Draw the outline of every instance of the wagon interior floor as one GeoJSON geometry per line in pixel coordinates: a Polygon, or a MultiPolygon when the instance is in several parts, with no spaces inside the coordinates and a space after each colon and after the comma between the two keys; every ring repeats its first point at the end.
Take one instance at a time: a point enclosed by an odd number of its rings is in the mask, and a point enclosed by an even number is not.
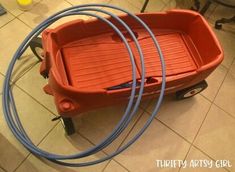
{"type": "MultiPolygon", "coordinates": [[[[79,40],[66,45],[61,49],[69,83],[73,86],[79,88],[93,89],[96,88],[108,88],[132,81],[132,68],[130,58],[123,42],[119,38],[118,36],[113,33],[105,33],[100,35],[79,40]]],[[[163,30],[159,32],[153,29],[153,31],[161,47],[166,65],[166,72],[167,76],[171,76],[189,72],[195,71],[200,61],[200,57],[192,42],[187,34],[176,31],[163,30]]],[[[158,53],[150,37],[146,33],[145,31],[139,30],[135,30],[135,34],[141,46],[145,59],[146,77],[161,77],[161,66],[158,53]]],[[[129,43],[133,50],[135,61],[137,67],[136,72],[137,79],[139,79],[141,75],[141,68],[139,56],[136,49],[133,41],[129,37],[129,43]]]]}

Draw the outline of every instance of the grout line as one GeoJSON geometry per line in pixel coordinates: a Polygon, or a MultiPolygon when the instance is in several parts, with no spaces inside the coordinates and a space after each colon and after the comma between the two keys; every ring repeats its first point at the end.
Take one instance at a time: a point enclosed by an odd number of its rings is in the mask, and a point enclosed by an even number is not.
{"type": "MultiPolygon", "coordinates": [[[[184,140],[190,144],[192,144],[192,142],[187,139],[176,131],[169,126],[158,118],[158,117],[153,118],[162,124],[173,132],[184,140]]],[[[149,113],[146,109],[143,110],[147,113],[149,114],[147,115],[150,115],[150,111],[149,113]]]]}
{"type": "MultiPolygon", "coordinates": [[[[129,170],[124,166],[113,158],[109,160],[108,161],[108,162],[103,169],[102,172],[104,172],[107,167],[111,162],[112,161],[114,161],[124,168],[125,170],[129,172],[129,170]]],[[[78,132],[77,132],[80,136],[89,142],[90,144],[95,145],[92,141],[83,135],[82,133],[78,132]]],[[[100,151],[106,155],[110,155],[109,154],[102,150],[100,151]]]]}
{"type": "Polygon", "coordinates": [[[145,111],[142,111],[141,113],[132,126],[127,134],[123,139],[117,149],[117,150],[121,148],[121,147],[129,136],[130,136],[131,133],[136,126],[136,125],[140,120],[143,115],[144,115],[145,111]]]}
{"type": "Polygon", "coordinates": [[[40,0],[37,2],[33,2],[33,6],[28,10],[24,11],[19,8],[19,10],[22,12],[19,14],[14,16],[17,17],[18,17],[26,12],[30,11],[32,9],[41,2],[44,0],[40,0]]]}
{"type": "MultiPolygon", "coordinates": [[[[94,146],[97,144],[94,143],[88,138],[81,133],[82,132],[76,131],[77,134],[81,136],[81,137],[92,145],[94,146]]],[[[107,155],[109,154],[102,150],[99,152],[104,154],[107,155]]],[[[98,152],[97,151],[97,153],[98,153],[98,152]]]]}
{"type": "Polygon", "coordinates": [[[104,172],[107,167],[111,162],[111,161],[110,159],[106,165],[105,163],[104,169],[103,167],[102,172],[104,172]]]}
{"type": "MultiPolygon", "coordinates": [[[[84,139],[90,143],[91,145],[95,146],[96,144],[92,142],[89,138],[85,137],[83,134],[78,131],[77,130],[77,134],[78,134],[84,139]]],[[[102,171],[103,172],[104,172],[104,171],[108,165],[109,165],[112,160],[116,161],[113,159],[113,158],[109,160],[106,161],[108,161],[106,165],[105,163],[105,166],[102,171]]],[[[103,150],[101,150],[100,153],[102,153],[106,155],[106,156],[110,154],[107,153],[103,150]]],[[[103,164],[105,162],[104,160],[103,164]]],[[[124,168],[126,169],[125,166],[124,168]]],[[[121,166],[123,166],[122,164],[121,166]]]]}
{"type": "MultiPolygon", "coordinates": [[[[188,151],[185,156],[183,160],[185,161],[188,156],[189,153],[194,143],[194,142],[196,139],[199,133],[201,128],[203,127],[201,126],[205,123],[204,122],[206,119],[209,112],[210,111],[213,104],[214,103],[211,103],[209,108],[204,118],[203,119],[203,120],[195,136],[194,137],[194,138],[190,146],[188,151]]],[[[178,171],[179,172],[181,171],[182,166],[181,166],[178,171]]]]}
{"type": "Polygon", "coordinates": [[[17,15],[15,15],[9,10],[5,8],[3,8],[15,18],[17,15]]]}
{"type": "MultiPolygon", "coordinates": [[[[27,26],[32,29],[36,27],[32,27],[19,18],[20,16],[26,12],[30,11],[31,10],[36,6],[44,0],[39,0],[39,1],[34,3],[31,9],[27,11],[23,11],[23,12],[17,15],[16,14],[16,18],[26,25],[27,26]]],[[[39,24],[38,22],[37,26],[39,24]]]]}
{"type": "Polygon", "coordinates": [[[72,6],[74,6],[72,3],[67,0],[63,0],[72,6]]]}
{"type": "MultiPolygon", "coordinates": [[[[133,125],[127,134],[123,139],[119,146],[118,147],[115,151],[119,149],[122,145],[131,132],[134,128],[137,123],[140,119],[144,113],[144,111],[142,111],[142,112],[133,125]]],[[[89,142],[90,144],[95,145],[95,143],[94,143],[88,138],[81,133],[79,132],[77,132],[80,136],[89,142]]],[[[111,161],[112,160],[116,162],[126,170],[129,172],[129,169],[128,169],[116,160],[113,158],[110,160],[109,161],[111,161]]],[[[108,153],[107,153],[103,150],[100,151],[106,155],[108,155],[108,153]]],[[[107,166],[107,164],[103,170],[103,172],[106,168],[107,166]]],[[[109,165],[110,162],[108,162],[109,165]]]]}
{"type": "MultiPolygon", "coordinates": [[[[216,98],[219,92],[219,91],[221,88],[224,82],[224,81],[226,78],[229,72],[232,65],[235,60],[233,58],[233,60],[229,68],[229,70],[227,70],[226,74],[219,88],[218,89],[218,90],[210,106],[208,111],[205,116],[201,124],[201,125],[198,130],[189,149],[184,159],[184,161],[187,157],[192,147],[193,144],[194,146],[194,143],[203,125],[207,117],[209,112],[210,112],[212,105],[213,105],[216,98]]],[[[180,171],[182,167],[180,167],[178,172],[180,171]]]]}
{"type": "MultiPolygon", "coordinates": [[[[60,125],[60,121],[58,121],[57,124],[54,125],[45,135],[37,145],[38,147],[47,137],[54,129],[55,128],[59,125],[60,125]]],[[[16,168],[13,172],[14,172],[27,160],[30,155],[36,156],[31,153],[29,153],[25,158],[16,168]]],[[[96,145],[92,142],[79,132],[76,134],[78,134],[84,139],[90,143],[92,145],[96,145]]],[[[109,155],[103,151],[100,151],[106,155],[109,155]]],[[[109,163],[110,162],[106,163],[109,164],[109,163]]],[[[111,161],[110,159],[109,161],[111,161]]]]}
{"type": "Polygon", "coordinates": [[[122,167],[127,171],[130,172],[130,170],[128,169],[123,165],[119,162],[117,160],[113,159],[113,161],[114,161],[122,167]]]}
{"type": "MultiPolygon", "coordinates": [[[[129,0],[125,0],[127,1],[123,1],[135,8],[138,12],[136,13],[139,13],[142,7],[143,6],[139,7],[137,6],[139,5],[137,5],[131,1],[129,0]]],[[[120,5],[121,6],[117,5],[116,5],[114,6],[118,6],[129,11],[129,12],[134,13],[131,9],[128,9],[127,7],[120,5]]],[[[112,1],[113,0],[111,0],[107,3],[111,3],[112,1]]],[[[111,4],[111,5],[112,5],[113,4],[111,4]]]]}
{"type": "Polygon", "coordinates": [[[42,141],[38,141],[40,142],[36,145],[39,146],[45,139],[57,126],[58,124],[59,126],[60,121],[57,121],[57,124],[56,121],[52,121],[52,124],[54,122],[55,123],[53,127],[47,132],[41,140],[42,141]]]}
{"type": "Polygon", "coordinates": [[[212,103],[228,114],[230,115],[228,116],[233,116],[231,117],[235,118],[233,115],[227,112],[222,108],[218,106],[215,102],[215,100],[218,95],[221,88],[224,83],[224,82],[231,70],[231,68],[234,62],[235,62],[235,58],[234,57],[229,67],[228,66],[228,70],[227,70],[225,75],[217,91],[215,96],[214,97],[212,101],[212,103]]]}
{"type": "Polygon", "coordinates": [[[32,30],[34,27],[32,27],[18,17],[21,15],[17,16],[16,19],[17,19],[23,23],[32,30]]]}
{"type": "Polygon", "coordinates": [[[202,96],[210,102],[214,104],[212,105],[214,105],[224,112],[228,115],[232,117],[233,118],[235,118],[232,114],[228,112],[224,109],[215,103],[215,100],[224,82],[231,69],[232,66],[235,61],[235,57],[232,61],[231,66],[230,64],[229,68],[225,67],[227,70],[225,75],[216,93],[213,99],[214,100],[211,100],[202,94],[199,94],[202,96]]]}
{"type": "Polygon", "coordinates": [[[4,78],[6,76],[4,74],[0,72],[0,76],[1,74],[4,78]]]}
{"type": "MultiPolygon", "coordinates": [[[[143,110],[143,112],[135,123],[132,127],[128,134],[126,136],[123,140],[119,147],[118,146],[118,150],[126,140],[136,125],[138,121],[139,123],[140,118],[142,117],[144,113],[147,113],[149,116],[149,112],[145,110],[143,110]]],[[[165,123],[160,120],[156,118],[153,119],[156,120],[169,129],[184,140],[191,145],[192,143],[178,133],[165,124],[165,123]]],[[[122,165],[125,169],[129,171],[130,170],[126,169],[126,167],[122,165]]],[[[114,159],[117,163],[119,161],[117,161],[114,159]]]]}
{"type": "Polygon", "coordinates": [[[107,3],[108,4],[109,4],[114,0],[108,0],[107,3]]]}
{"type": "MultiPolygon", "coordinates": [[[[210,11],[209,11],[209,15],[208,13],[207,17],[205,17],[207,20],[208,23],[210,19],[218,7],[218,4],[217,3],[215,4],[211,4],[211,6],[215,5],[213,6],[215,7],[211,7],[209,8],[214,8],[210,11]]],[[[208,11],[210,9],[206,10],[208,11]]]]}
{"type": "MultiPolygon", "coordinates": [[[[149,98],[149,100],[148,100],[147,99],[143,101],[148,101],[147,104],[143,106],[140,102],[140,104],[139,108],[140,106],[140,110],[141,109],[144,111],[148,111],[146,109],[149,107],[154,100],[156,98],[149,98]]],[[[150,114],[150,113],[149,112],[149,114],[150,114]]]]}
{"type": "Polygon", "coordinates": [[[170,2],[171,1],[173,0],[169,0],[166,2],[161,0],[161,2],[167,6],[170,2]]]}
{"type": "Polygon", "coordinates": [[[10,81],[12,83],[9,85],[12,85],[19,81],[19,80],[34,68],[39,62],[35,62],[28,67],[30,68],[28,68],[21,73],[20,74],[18,78],[17,76],[15,80],[13,75],[13,79],[12,77],[10,81]]]}
{"type": "Polygon", "coordinates": [[[173,132],[184,140],[191,145],[193,143],[191,142],[183,136],[173,129],[169,127],[169,126],[159,119],[157,118],[154,119],[156,120],[162,124],[173,132]]]}
{"type": "MultiPolygon", "coordinates": [[[[192,147],[193,147],[199,151],[203,154],[205,155],[214,161],[216,161],[216,160],[205,152],[201,149],[195,145],[192,145],[192,147]]],[[[229,172],[231,171],[226,168],[224,166],[223,169],[224,169],[229,172]]]]}
{"type": "MultiPolygon", "coordinates": [[[[6,23],[4,25],[0,26],[0,30],[1,29],[11,22],[15,20],[18,20],[25,24],[25,25],[31,29],[32,29],[32,27],[25,23],[25,22],[18,18],[19,14],[18,16],[16,16],[12,19],[6,23]]],[[[22,12],[22,14],[23,14],[23,13],[22,12]]]]}
{"type": "MultiPolygon", "coordinates": [[[[27,26],[32,29],[33,29],[39,24],[45,20],[44,18],[41,22],[40,22],[36,24],[37,25],[33,27],[28,24],[23,20],[22,20],[18,17],[20,17],[20,15],[24,14],[22,13],[17,16],[15,17],[27,26]]],[[[66,0],[64,0],[65,2],[72,6],[75,6],[73,4],[66,0]]],[[[42,0],[38,2],[33,6],[33,8],[39,4],[39,2],[44,1],[42,0]]],[[[50,16],[54,14],[55,13],[51,14],[50,16]]],[[[88,17],[91,18],[91,17],[92,16],[88,17]]],[[[52,25],[54,23],[53,21],[52,25]]]]}
{"type": "MultiPolygon", "coordinates": [[[[208,22],[213,25],[214,28],[214,26],[216,21],[220,19],[221,18],[216,18],[215,19],[216,15],[213,19],[214,13],[215,12],[217,8],[219,8],[220,5],[219,4],[215,4],[215,6],[211,13],[210,14],[207,18],[207,22],[208,22]]],[[[228,24],[226,25],[228,28],[233,30],[235,28],[233,27],[228,24]]]]}
{"type": "MultiPolygon", "coordinates": [[[[13,85],[18,81],[26,74],[39,63],[37,62],[34,63],[29,66],[29,68],[28,68],[21,73],[20,72],[20,77],[19,77],[14,80],[13,78],[13,81],[11,77],[10,81],[10,85],[12,86],[13,85]]],[[[0,72],[0,75],[4,77],[3,79],[4,81],[5,75],[4,74],[0,72]]]]}
{"type": "Polygon", "coordinates": [[[202,94],[200,93],[198,94],[201,96],[211,103],[212,103],[214,102],[202,94]]]}
{"type": "Polygon", "coordinates": [[[107,0],[106,4],[110,4],[113,0],[107,0]]]}
{"type": "MultiPolygon", "coordinates": [[[[149,116],[149,112],[144,109],[140,116],[136,121],[135,123],[132,127],[129,132],[123,140],[119,147],[118,146],[118,150],[126,140],[136,125],[138,121],[139,123],[140,118],[142,117],[144,113],[147,113],[149,116]]],[[[160,120],[156,118],[153,119],[156,120],[169,129],[184,140],[191,145],[192,145],[192,143],[178,133],[172,129],[163,122],[160,120]]],[[[114,159],[117,163],[119,161],[117,161],[114,159]]],[[[126,169],[125,165],[124,168],[126,169]]],[[[151,99],[150,103],[152,101],[151,99]]],[[[148,106],[150,104],[149,102],[148,106]]],[[[129,171],[128,168],[127,170],[129,171]]]]}
{"type": "MultiPolygon", "coordinates": [[[[77,131],[75,132],[81,136],[81,137],[87,141],[92,145],[95,146],[95,143],[94,143],[88,138],[81,133],[82,132],[77,131]]],[[[104,153],[107,155],[107,153],[105,151],[104,153]]]]}
{"type": "Polygon", "coordinates": [[[235,119],[235,116],[234,116],[226,111],[218,105],[214,103],[212,104],[214,105],[221,110],[226,114],[231,117],[235,119]]]}
{"type": "Polygon", "coordinates": [[[192,144],[192,142],[191,142],[183,136],[176,131],[170,127],[165,123],[159,119],[157,118],[154,119],[156,120],[162,124],[173,132],[184,140],[190,144],[192,144]]]}
{"type": "Polygon", "coordinates": [[[4,171],[5,172],[7,172],[7,170],[1,166],[0,165],[0,169],[4,171]]]}
{"type": "MultiPolygon", "coordinates": [[[[97,144],[94,143],[88,138],[81,133],[79,132],[76,133],[78,134],[92,145],[94,146],[97,144]]],[[[113,158],[112,159],[111,158],[107,164],[111,163],[109,162],[113,160],[114,161],[118,163],[119,164],[129,172],[129,170],[124,166],[117,161],[113,158]]],[[[103,150],[99,151],[105,154],[106,155],[110,155],[107,153],[103,150]]],[[[102,172],[106,169],[107,165],[106,165],[102,171],[102,172]]],[[[124,139],[125,141],[125,138],[124,139]]]]}
{"type": "Polygon", "coordinates": [[[215,100],[224,82],[230,71],[231,67],[235,61],[235,58],[234,58],[231,63],[227,71],[226,72],[226,73],[217,91],[214,98],[213,98],[212,102],[214,103],[215,100]]]}
{"type": "MultiPolygon", "coordinates": [[[[20,19],[19,20],[19,16],[25,13],[25,11],[19,10],[22,12],[17,15],[15,15],[9,11],[8,12],[14,16],[14,19],[17,19],[24,23],[25,25],[32,29],[33,28],[20,19]]],[[[35,2],[30,10],[27,11],[29,11],[42,1],[42,0],[37,1],[39,2],[35,2]]],[[[1,30],[1,26],[0,28],[1,30]]]]}
{"type": "Polygon", "coordinates": [[[56,114],[44,105],[31,95],[22,88],[16,84],[12,84],[14,85],[22,91],[27,95],[33,99],[33,100],[43,107],[48,111],[54,115],[54,116],[58,117],[58,115],[56,114]]]}
{"type": "Polygon", "coordinates": [[[22,165],[28,158],[31,154],[30,151],[28,154],[19,164],[13,171],[14,172],[19,169],[19,167],[23,166],[22,165]]]}
{"type": "MultiPolygon", "coordinates": [[[[37,147],[44,141],[47,136],[51,133],[54,128],[56,128],[57,124],[58,126],[59,120],[56,125],[55,123],[54,126],[42,137],[41,141],[38,141],[40,142],[36,144],[37,147]]],[[[35,155],[29,152],[29,154],[25,157],[23,161],[21,161],[21,163],[17,166],[13,172],[14,172],[20,168],[23,163],[27,160],[30,155],[36,156],[35,155]]]]}
{"type": "MultiPolygon", "coordinates": [[[[143,114],[143,111],[140,115],[140,117],[138,117],[138,118],[131,128],[129,132],[128,131],[127,135],[120,144],[117,149],[119,149],[122,144],[128,135],[134,127],[137,122],[139,119],[143,114]]],[[[95,143],[94,143],[88,138],[81,133],[80,132],[76,132],[79,134],[85,139],[89,141],[89,143],[92,143],[90,144],[95,145],[95,143]]],[[[109,154],[104,151],[104,152],[107,156],[109,154]]]]}
{"type": "Polygon", "coordinates": [[[7,11],[8,12],[15,17],[15,18],[25,12],[23,11],[18,8],[16,8],[20,10],[20,13],[16,15],[14,14],[10,11],[5,8],[7,11]]]}
{"type": "Polygon", "coordinates": [[[1,26],[0,25],[0,29],[1,29],[11,22],[17,18],[15,16],[7,22],[1,26]]]}

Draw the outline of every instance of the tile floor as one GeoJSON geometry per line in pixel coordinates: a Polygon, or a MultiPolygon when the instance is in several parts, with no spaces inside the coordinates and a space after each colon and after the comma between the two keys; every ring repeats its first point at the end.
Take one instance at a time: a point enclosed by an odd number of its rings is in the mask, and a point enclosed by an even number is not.
{"type": "MultiPolygon", "coordinates": [[[[175,101],[172,96],[167,96],[164,101],[159,114],[149,128],[139,140],[127,150],[112,160],[94,166],[81,168],[68,168],[49,163],[39,159],[28,152],[22,145],[18,143],[9,130],[3,118],[2,109],[0,113],[0,172],[29,172],[64,171],[72,172],[76,171],[113,172],[124,172],[133,171],[142,172],[165,171],[222,171],[235,171],[235,108],[234,104],[235,98],[235,51],[234,47],[235,43],[235,38],[234,25],[230,24],[225,26],[221,31],[215,30],[215,31],[225,51],[225,59],[222,63],[207,80],[209,87],[201,94],[191,99],[180,101],[175,101]],[[201,159],[206,159],[214,161],[221,159],[226,159],[230,160],[233,166],[229,168],[210,169],[206,168],[195,169],[191,168],[169,168],[161,169],[156,167],[156,159],[178,159],[182,160],[201,159]]],[[[38,73],[39,68],[39,64],[30,51],[27,51],[19,61],[15,69],[13,79],[13,90],[21,118],[27,132],[32,138],[33,142],[41,148],[57,153],[66,154],[75,152],[79,152],[96,144],[111,131],[120,118],[119,114],[123,112],[124,106],[116,106],[87,113],[81,118],[74,119],[77,129],[77,133],[71,137],[65,136],[61,122],[50,122],[56,113],[52,97],[45,95],[41,89],[46,82],[38,73]]],[[[138,12],[143,4],[144,0],[129,0],[125,1],[115,0],[34,0],[34,7],[29,11],[23,12],[18,9],[15,0],[0,0],[0,2],[7,9],[8,14],[0,17],[0,36],[1,40],[0,49],[0,98],[2,90],[2,84],[7,66],[13,54],[17,47],[23,39],[37,24],[50,15],[57,11],[71,6],[89,2],[93,3],[100,2],[107,3],[123,7],[132,12],[138,12]]],[[[93,160],[108,154],[127,142],[137,131],[143,124],[151,112],[153,106],[154,100],[144,102],[135,119],[120,137],[112,145],[108,147],[102,152],[89,157],[84,161],[93,160]]],[[[190,1],[178,0],[152,0],[146,10],[147,12],[162,11],[173,8],[186,8],[190,6],[190,1]]],[[[205,16],[212,26],[215,19],[222,14],[229,15],[229,11],[225,11],[218,6],[213,5],[205,16]]],[[[63,21],[72,20],[70,18],[63,21]]],[[[88,19],[86,16],[82,19],[88,19]]]]}

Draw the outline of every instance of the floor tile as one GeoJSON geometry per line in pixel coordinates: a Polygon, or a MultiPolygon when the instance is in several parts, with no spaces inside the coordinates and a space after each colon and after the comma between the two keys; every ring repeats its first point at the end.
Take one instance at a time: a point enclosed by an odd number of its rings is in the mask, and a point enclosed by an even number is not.
{"type": "MultiPolygon", "coordinates": [[[[17,49],[20,44],[27,35],[27,34],[32,30],[23,23],[17,19],[15,19],[9,23],[5,26],[0,29],[0,36],[3,41],[1,42],[0,47],[0,56],[2,57],[0,63],[0,72],[4,74],[13,55],[17,49]]],[[[32,56],[32,52],[30,51],[26,51],[16,65],[14,74],[16,78],[17,77],[24,71],[30,67],[30,66],[35,64],[37,60],[36,58],[31,58],[32,56]],[[20,67],[20,70],[17,69],[20,67]]]]}
{"type": "Polygon", "coordinates": [[[0,74],[0,95],[2,92],[2,90],[4,77],[0,74]]]}
{"type": "Polygon", "coordinates": [[[39,63],[38,59],[32,54],[31,50],[28,49],[22,57],[18,60],[17,61],[14,68],[12,73],[11,80],[14,84],[15,83],[23,76],[32,69],[35,65],[39,63]]]}
{"type": "Polygon", "coordinates": [[[68,2],[74,5],[88,4],[95,3],[107,3],[111,0],[78,0],[80,1],[76,0],[67,0],[68,2]]]}
{"type": "MultiPolygon", "coordinates": [[[[111,0],[78,0],[80,1],[76,0],[67,0],[67,2],[71,3],[73,5],[77,5],[92,4],[109,4],[107,3],[111,0]]],[[[79,18],[84,19],[86,20],[90,18],[90,16],[79,16],[79,18]]],[[[93,14],[98,12],[96,12],[92,11],[88,11],[91,13],[93,14]]],[[[103,7],[91,7],[94,8],[105,8],[103,7]]],[[[101,14],[103,13],[99,14],[101,16],[105,16],[105,14],[101,14]]],[[[105,10],[110,11],[110,10],[106,8],[105,10]]]]}
{"type": "Polygon", "coordinates": [[[49,95],[48,95],[43,91],[43,87],[47,84],[48,81],[41,76],[39,72],[41,62],[34,67],[20,79],[16,82],[16,86],[17,85],[20,87],[33,97],[55,114],[57,114],[57,111],[54,102],[53,96],[49,95]]]}
{"type": "Polygon", "coordinates": [[[161,0],[163,3],[167,4],[172,0],[161,0]]]}
{"type": "Polygon", "coordinates": [[[39,2],[41,3],[36,4],[32,9],[20,15],[19,18],[20,19],[28,25],[32,27],[33,28],[35,27],[44,20],[51,15],[59,11],[69,7],[71,6],[70,4],[63,0],[43,0],[39,2]]]}
{"type": "MultiPolygon", "coordinates": [[[[208,20],[210,18],[217,7],[219,5],[216,3],[212,3],[205,13],[204,12],[204,17],[208,20]]],[[[202,10],[202,9],[205,5],[207,1],[208,0],[201,0],[200,3],[201,1],[200,6],[200,10],[202,10]]]]}
{"type": "MultiPolygon", "coordinates": [[[[76,125],[77,131],[87,138],[92,142],[96,144],[100,143],[103,139],[107,137],[115,127],[121,119],[123,115],[125,110],[125,106],[120,105],[118,106],[113,106],[105,108],[99,109],[85,113],[81,116],[83,117],[78,117],[74,119],[74,124],[76,125]]],[[[139,110],[134,118],[128,126],[123,132],[111,145],[104,149],[105,152],[110,153],[115,151],[120,145],[125,138],[136,121],[143,112],[142,110],[139,110]]]]}
{"type": "MultiPolygon", "coordinates": [[[[91,147],[92,145],[86,140],[79,135],[77,134],[70,137],[65,136],[64,131],[64,130],[61,124],[58,124],[42,143],[40,144],[40,148],[41,148],[50,152],[60,154],[72,154],[81,152],[91,147]]],[[[82,172],[89,172],[93,171],[97,172],[101,172],[105,166],[107,162],[102,163],[100,164],[87,167],[77,168],[70,168],[57,165],[44,161],[44,162],[33,155],[30,155],[29,157],[21,166],[16,172],[24,172],[30,169],[30,172],[42,172],[49,171],[54,172],[58,171],[69,172],[73,172],[77,171],[82,172]]],[[[100,158],[104,156],[103,152],[96,154],[91,156],[91,157],[83,159],[84,160],[72,160],[66,162],[82,162],[95,160],[100,158]]]]}
{"type": "Polygon", "coordinates": [[[26,94],[18,88],[15,86],[13,86],[13,94],[15,97],[15,101],[18,112],[21,116],[22,113],[22,122],[23,126],[25,126],[27,132],[30,138],[36,143],[38,143],[53,126],[55,126],[56,122],[52,122],[51,119],[55,116],[52,114],[26,94]]]}
{"type": "Polygon", "coordinates": [[[153,100],[155,98],[149,98],[141,100],[140,106],[142,109],[146,109],[150,104],[153,100]]]}
{"type": "MultiPolygon", "coordinates": [[[[131,2],[132,1],[126,1],[114,0],[110,0],[108,4],[122,8],[129,11],[129,12],[134,13],[138,13],[140,12],[140,8],[139,10],[138,6],[134,6],[131,2]]],[[[117,15],[118,14],[123,14],[123,12],[115,10],[116,9],[108,9],[109,12],[113,12],[112,13],[117,15]]]]}
{"type": "MultiPolygon", "coordinates": [[[[194,97],[189,99],[181,100],[178,101],[174,99],[174,96],[168,95],[170,96],[166,96],[164,101],[162,105],[161,106],[160,111],[157,117],[159,119],[168,126],[184,137],[189,141],[192,142],[205,116],[209,109],[211,103],[203,97],[201,95],[197,95],[194,97]]],[[[152,113],[154,102],[154,100],[147,109],[148,113],[152,113]]]]}
{"type": "MultiPolygon", "coordinates": [[[[0,131],[0,147],[1,151],[0,158],[0,166],[2,166],[2,167],[10,172],[14,170],[23,160],[27,155],[28,153],[26,149],[17,141],[9,129],[6,123],[1,110],[0,113],[0,126],[1,124],[0,131]]],[[[0,98],[2,99],[1,95],[0,98]]]]}
{"type": "Polygon", "coordinates": [[[215,99],[215,104],[216,104],[222,108],[227,112],[231,114],[235,117],[235,106],[234,108],[235,92],[234,88],[235,80],[235,62],[234,62],[223,83],[218,93],[218,94],[215,99]]]}
{"type": "MultiPolygon", "coordinates": [[[[126,150],[115,158],[119,162],[126,167],[130,171],[142,172],[169,171],[178,171],[178,168],[163,168],[157,167],[156,160],[161,160],[168,159],[166,160],[177,159],[184,159],[185,156],[188,150],[190,145],[180,137],[156,120],[153,120],[152,123],[142,136],[139,139],[139,140],[126,150]]],[[[149,116],[150,115],[144,114],[141,118],[134,129],[129,136],[126,141],[133,137],[138,131],[142,128],[149,116]]]]}
{"type": "MultiPolygon", "coordinates": [[[[31,98],[16,87],[13,88],[13,93],[15,97],[16,104],[20,118],[25,129],[28,134],[34,143],[38,144],[46,134],[56,123],[51,122],[53,115],[51,114],[34,101],[31,98]]],[[[1,111],[0,120],[0,129],[1,137],[0,142],[1,142],[0,146],[5,147],[2,151],[0,155],[0,165],[9,171],[13,171],[22,161],[28,154],[28,152],[14,137],[8,127],[3,117],[3,113],[1,111]],[[7,144],[8,146],[6,150],[6,146],[7,144]]],[[[2,96],[1,98],[0,102],[2,100],[2,96]]]]}
{"type": "Polygon", "coordinates": [[[104,172],[128,172],[126,169],[113,160],[111,160],[111,161],[105,169],[104,172]]]}
{"type": "MultiPolygon", "coordinates": [[[[0,2],[4,7],[5,8],[11,13],[16,16],[22,13],[24,12],[21,10],[20,9],[16,1],[17,0],[6,0],[8,1],[4,0],[0,0],[0,2]]],[[[41,0],[34,0],[34,5],[38,2],[41,0]]]]}
{"type": "MultiPolygon", "coordinates": [[[[194,4],[192,0],[170,0],[166,5],[163,10],[164,11],[173,9],[177,8],[175,9],[191,9],[191,7],[194,7],[195,9],[194,4]]],[[[212,4],[211,6],[204,15],[205,18],[209,18],[209,17],[216,7],[216,4],[212,4]]],[[[206,1],[207,0],[200,0],[200,7],[201,9],[204,5],[206,1]]]]}
{"type": "Polygon", "coordinates": [[[215,164],[216,162],[208,157],[208,156],[203,153],[196,148],[194,147],[192,147],[186,159],[187,163],[187,167],[185,168],[181,168],[180,172],[199,172],[197,171],[204,172],[225,172],[227,171],[223,168],[217,168],[215,164]],[[190,166],[190,162],[196,162],[194,161],[200,160],[207,161],[211,163],[210,166],[212,163],[212,166],[197,167],[193,166],[193,163],[190,166]]]}
{"type": "Polygon", "coordinates": [[[193,6],[193,2],[190,0],[169,0],[164,9],[164,10],[168,10],[176,8],[188,9],[193,6]]]}
{"type": "MultiPolygon", "coordinates": [[[[166,4],[161,0],[150,0],[145,10],[145,12],[155,12],[160,11],[164,8],[166,4]]],[[[129,0],[129,2],[139,9],[143,9],[142,8],[144,4],[145,0],[129,0]]],[[[129,9],[128,7],[127,9],[129,9]]]]}
{"type": "Polygon", "coordinates": [[[235,152],[234,148],[235,140],[235,119],[230,116],[220,109],[217,106],[213,105],[196,139],[194,144],[200,149],[211,157],[216,160],[230,160],[233,165],[233,167],[231,168],[227,168],[231,171],[234,171],[235,169],[234,165],[235,161],[234,156],[235,158],[235,152]]]}
{"type": "Polygon", "coordinates": [[[7,13],[1,16],[0,17],[0,27],[1,27],[6,24],[13,19],[14,19],[14,16],[8,12],[7,13]]]}
{"type": "Polygon", "coordinates": [[[213,72],[206,80],[206,81],[208,84],[208,88],[204,90],[201,94],[210,100],[213,101],[226,75],[228,69],[226,68],[222,65],[221,65],[217,67],[213,72]]]}
{"type": "Polygon", "coordinates": [[[223,30],[219,30],[213,29],[215,33],[216,34],[218,39],[221,44],[222,47],[224,51],[224,59],[222,63],[225,67],[229,68],[232,62],[235,57],[234,50],[234,46],[233,46],[235,43],[235,33],[233,33],[227,32],[223,30]]]}
{"type": "MultiPolygon", "coordinates": [[[[211,19],[214,23],[217,20],[219,20],[223,18],[230,18],[234,16],[235,15],[234,10],[235,9],[225,7],[221,5],[217,5],[217,6],[211,15],[209,19],[210,21],[211,19]]],[[[227,27],[228,26],[234,29],[235,29],[235,27],[234,23],[229,23],[231,24],[227,24],[223,25],[223,27],[227,27]]],[[[232,3],[233,0],[231,0],[232,3]]]]}

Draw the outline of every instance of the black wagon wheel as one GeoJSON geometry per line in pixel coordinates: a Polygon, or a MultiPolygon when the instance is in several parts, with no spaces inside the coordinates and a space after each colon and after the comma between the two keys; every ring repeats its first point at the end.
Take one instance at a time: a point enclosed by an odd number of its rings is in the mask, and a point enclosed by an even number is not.
{"type": "Polygon", "coordinates": [[[32,39],[29,45],[31,50],[38,59],[40,61],[44,60],[43,59],[43,55],[42,57],[43,52],[42,39],[40,37],[36,37],[32,39]]]}
{"type": "Polygon", "coordinates": [[[72,118],[68,118],[62,117],[62,123],[64,124],[64,128],[67,135],[71,135],[75,133],[75,128],[73,123],[72,118]]]}
{"type": "Polygon", "coordinates": [[[206,89],[208,85],[206,81],[204,80],[199,83],[188,88],[186,88],[182,90],[176,92],[176,99],[179,100],[180,100],[192,97],[206,89]]]}

